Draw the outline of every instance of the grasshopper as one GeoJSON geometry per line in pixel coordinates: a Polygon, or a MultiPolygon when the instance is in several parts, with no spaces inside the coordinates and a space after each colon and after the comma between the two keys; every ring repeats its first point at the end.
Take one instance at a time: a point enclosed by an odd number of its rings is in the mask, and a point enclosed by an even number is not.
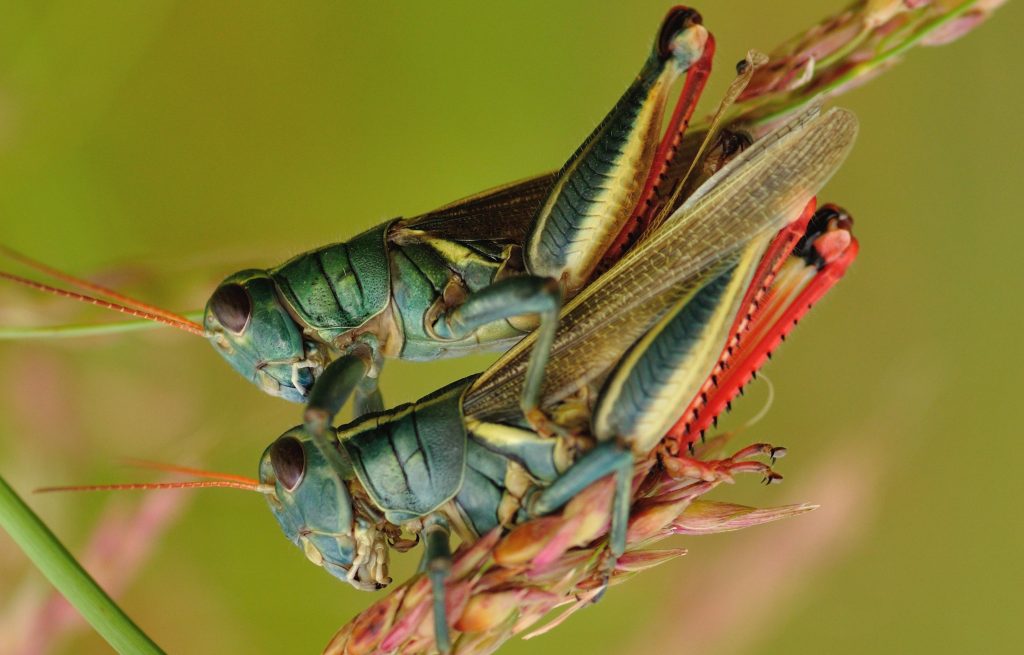
{"type": "Polygon", "coordinates": [[[56,289],[3,273],[4,278],[204,335],[235,370],[269,394],[301,403],[329,363],[352,360],[365,373],[346,379],[353,388],[357,415],[384,408],[376,382],[385,358],[428,360],[488,348],[506,349],[536,325],[540,346],[534,349],[519,405],[536,426],[545,421],[537,409],[545,361],[563,300],[576,296],[595,276],[603,260],[620,256],[627,235],[644,226],[644,213],[676,151],[710,70],[714,41],[696,10],[675,6],[662,21],[651,52],[631,86],[560,171],[480,194],[418,217],[385,222],[350,240],[304,253],[273,269],[248,269],[227,277],[208,299],[202,325],[39,265],[35,267],[92,291],[107,292],[116,302],[56,289]],[[663,137],[659,138],[671,87],[684,76],[680,98],[663,137]]]}
{"type": "MultiPolygon", "coordinates": [[[[393,220],[347,242],[306,253],[274,269],[244,271],[228,278],[210,297],[202,324],[55,270],[0,246],[0,252],[96,295],[79,294],[0,272],[2,278],[206,336],[235,369],[266,392],[301,403],[325,366],[336,359],[361,355],[371,360],[365,377],[353,380],[356,415],[383,407],[376,383],[384,358],[429,359],[489,348],[505,349],[539,321],[543,337],[549,340],[558,306],[622,257],[639,236],[653,229],[654,217],[674,207],[751,141],[747,129],[758,135],[818,98],[840,94],[892,64],[910,47],[956,26],[973,26],[992,9],[974,0],[949,8],[933,3],[859,3],[773,51],[770,63],[758,70],[749,86],[731,95],[731,108],[718,116],[730,128],[686,130],[710,69],[716,43],[695,12],[680,6],[669,11],[637,80],[561,170],[479,194],[414,218],[393,220]],[[656,140],[670,80],[685,74],[682,92],[662,137],[656,140]]],[[[544,423],[536,409],[546,348],[540,347],[522,389],[521,404],[535,425],[544,423]]],[[[117,330],[131,323],[87,327],[86,333],[117,330]]]]}
{"type": "MultiPolygon", "coordinates": [[[[520,413],[519,400],[534,349],[542,346],[542,335],[530,335],[482,374],[456,382],[416,402],[365,416],[338,428],[330,426],[368,364],[364,358],[338,359],[327,367],[311,389],[303,424],[284,433],[262,453],[258,481],[229,476],[209,482],[93,486],[78,489],[156,488],[182,486],[239,486],[264,493],[283,531],[311,561],[361,590],[387,586],[389,548],[412,546],[402,535],[409,531],[425,544],[423,564],[434,590],[435,632],[441,650],[449,646],[443,587],[451,556],[448,536],[455,530],[465,541],[556,511],[596,480],[614,475],[615,488],[608,541],[608,567],[625,551],[634,465],[662,443],[659,458],[668,473],[684,476],[712,474],[679,452],[713,421],[808,307],[839,279],[858,251],[845,213],[829,205],[814,213],[813,197],[837,169],[852,146],[858,126],[852,114],[836,108],[822,115],[815,108],[753,145],[726,166],[611,269],[561,311],[541,396],[543,409],[560,418],[554,436],[539,434],[520,413]]],[[[770,481],[777,477],[767,465],[758,465],[770,481]]]]}
{"type": "MultiPolygon", "coordinates": [[[[792,311],[805,311],[807,296],[830,286],[857,253],[846,216],[829,206],[814,215],[801,209],[839,166],[853,143],[857,123],[849,112],[834,110],[821,116],[815,110],[749,148],[696,193],[657,230],[564,309],[552,344],[542,395],[544,409],[556,416],[575,415],[581,422],[549,438],[534,431],[518,412],[519,390],[527,383],[531,350],[544,346],[541,335],[532,335],[481,375],[459,381],[414,403],[367,416],[336,429],[329,425],[351,390],[352,364],[338,361],[328,367],[312,389],[303,425],[288,431],[271,444],[261,457],[259,482],[283,531],[313,562],[361,589],[386,585],[388,543],[405,528],[417,532],[425,546],[424,567],[433,582],[437,642],[444,651],[448,644],[444,605],[444,575],[450,565],[449,533],[453,529],[468,540],[557,510],[595,481],[613,474],[615,486],[608,550],[611,563],[625,551],[634,460],[645,457],[685,417],[705,420],[712,414],[689,409],[718,369],[732,375],[721,388],[724,397],[761,363],[760,352],[793,325],[792,311]],[[753,306],[760,288],[774,296],[755,323],[740,308],[753,306]],[[754,347],[743,350],[729,341],[752,334],[754,347]]],[[[666,460],[666,468],[686,471],[685,457],[666,460]]],[[[708,406],[712,412],[722,401],[713,395],[708,406]]]]}

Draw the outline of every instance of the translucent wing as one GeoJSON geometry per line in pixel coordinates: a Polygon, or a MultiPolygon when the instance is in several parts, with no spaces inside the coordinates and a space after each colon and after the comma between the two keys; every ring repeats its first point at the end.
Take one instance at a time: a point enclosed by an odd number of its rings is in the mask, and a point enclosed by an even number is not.
{"type": "MultiPolygon", "coordinates": [[[[790,222],[836,171],[852,148],[858,127],[854,114],[838,108],[821,115],[815,107],[749,147],[700,188],[659,228],[564,308],[545,376],[543,403],[548,407],[601,376],[672,304],[736,258],[739,252],[757,236],[775,230],[790,222]]],[[[516,417],[521,384],[533,340],[530,336],[507,353],[475,382],[465,397],[465,414],[491,420],[516,417]]]]}

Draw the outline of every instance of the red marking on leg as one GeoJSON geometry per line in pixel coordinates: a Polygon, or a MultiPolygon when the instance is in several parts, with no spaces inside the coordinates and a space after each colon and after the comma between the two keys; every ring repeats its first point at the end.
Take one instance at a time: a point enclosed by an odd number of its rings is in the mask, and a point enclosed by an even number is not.
{"type": "MultiPolygon", "coordinates": [[[[771,271],[770,281],[753,284],[748,292],[753,309],[750,313],[737,317],[732,340],[725,348],[712,374],[667,436],[676,442],[678,451],[694,443],[725,409],[770,357],[771,353],[786,337],[803,315],[838,282],[857,255],[859,245],[849,232],[850,222],[842,218],[826,232],[815,238],[814,249],[825,263],[801,291],[794,297],[790,288],[770,288],[781,265],[770,261],[775,246],[791,238],[788,227],[778,236],[759,266],[771,271]]],[[[802,221],[806,229],[806,211],[795,225],[802,221]]]]}
{"type": "Polygon", "coordinates": [[[699,418],[703,407],[722,385],[724,373],[730,367],[730,362],[757,318],[763,316],[763,308],[769,305],[773,296],[771,286],[779,270],[791,254],[796,244],[804,234],[816,208],[816,199],[812,198],[797,219],[782,229],[768,246],[754,274],[740,306],[743,310],[736,317],[730,331],[730,337],[712,372],[670,433],[679,441],[680,446],[691,444],[700,436],[700,432],[693,430],[692,426],[699,418]],[[693,434],[693,439],[685,439],[693,434]]]}
{"type": "Polygon", "coordinates": [[[688,69],[680,95],[665,133],[657,149],[642,191],[634,211],[598,265],[595,275],[599,275],[620,259],[633,243],[637,236],[644,233],[660,209],[654,202],[665,173],[678,150],[710,74],[715,47],[714,37],[709,33],[702,57],[688,69]]]}

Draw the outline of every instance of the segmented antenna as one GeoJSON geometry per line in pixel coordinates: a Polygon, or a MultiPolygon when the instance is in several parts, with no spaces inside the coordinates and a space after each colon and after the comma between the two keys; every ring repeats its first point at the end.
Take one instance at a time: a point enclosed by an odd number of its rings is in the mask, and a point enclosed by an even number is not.
{"type": "Polygon", "coordinates": [[[184,481],[160,483],[136,483],[58,486],[39,488],[34,491],[40,493],[71,491],[100,491],[145,490],[204,488],[231,488],[254,491],[266,494],[273,493],[273,487],[261,484],[258,480],[235,474],[215,472],[189,467],[145,460],[128,459],[123,462],[130,466],[183,474],[210,479],[202,481],[184,481]]]}
{"type": "Polygon", "coordinates": [[[58,279],[76,288],[94,293],[108,298],[121,304],[164,317],[170,320],[185,322],[190,321],[186,317],[141,301],[104,286],[82,278],[78,278],[14,250],[0,243],[0,254],[51,277],[58,279]]]}
{"type": "Polygon", "coordinates": [[[33,493],[71,492],[80,491],[114,491],[137,490],[156,490],[206,488],[231,488],[258,492],[265,494],[273,493],[273,488],[268,485],[263,485],[254,480],[249,484],[231,480],[205,480],[203,481],[187,481],[160,483],[133,483],[90,485],[58,486],[44,487],[35,489],[33,493]]]}
{"type": "Polygon", "coordinates": [[[126,465],[136,468],[143,468],[187,475],[203,478],[237,482],[250,485],[259,484],[257,480],[244,476],[235,474],[216,472],[173,464],[146,460],[128,458],[121,461],[126,465]]]}
{"type": "Polygon", "coordinates": [[[89,304],[139,318],[170,326],[196,335],[205,336],[205,331],[203,326],[182,316],[162,310],[158,313],[106,300],[96,297],[52,286],[9,273],[0,271],[0,279],[4,279],[39,291],[89,304]]]}

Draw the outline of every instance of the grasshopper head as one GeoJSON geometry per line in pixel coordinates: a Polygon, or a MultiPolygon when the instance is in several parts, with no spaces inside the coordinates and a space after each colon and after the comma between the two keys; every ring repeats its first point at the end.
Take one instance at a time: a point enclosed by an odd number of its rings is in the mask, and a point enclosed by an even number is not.
{"type": "Polygon", "coordinates": [[[245,270],[229,277],[220,284],[211,297],[205,309],[204,330],[215,348],[233,368],[269,394],[297,402],[304,402],[317,374],[323,369],[324,357],[322,346],[303,337],[301,330],[281,300],[273,280],[265,270],[245,270]]]}
{"type": "Polygon", "coordinates": [[[282,435],[265,450],[260,461],[260,483],[274,487],[274,493],[267,496],[272,511],[288,539],[301,549],[310,561],[358,589],[373,590],[386,586],[391,580],[387,577],[388,543],[384,534],[377,529],[376,522],[354,507],[348,487],[348,476],[339,476],[315,445],[303,427],[296,427],[282,435]]]}

